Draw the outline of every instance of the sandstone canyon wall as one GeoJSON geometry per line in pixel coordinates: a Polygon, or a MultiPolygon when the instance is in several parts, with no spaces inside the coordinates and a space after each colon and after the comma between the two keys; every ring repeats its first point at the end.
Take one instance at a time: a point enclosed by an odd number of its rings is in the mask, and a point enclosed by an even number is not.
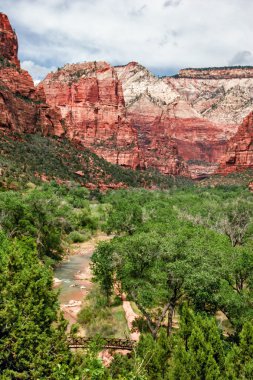
{"type": "Polygon", "coordinates": [[[39,87],[45,92],[47,104],[60,109],[62,118],[64,120],[66,137],[81,143],[110,162],[133,168],[145,169],[151,167],[155,168],[166,174],[188,174],[187,166],[178,155],[177,146],[171,141],[170,136],[164,134],[164,140],[157,143],[154,132],[152,142],[147,147],[138,131],[133,126],[132,118],[127,117],[121,81],[119,81],[116,69],[104,62],[90,62],[68,65],[54,73],[48,75],[39,87]]]}
{"type": "Polygon", "coordinates": [[[18,67],[20,67],[20,63],[18,59],[18,43],[16,34],[12,28],[9,21],[8,17],[4,14],[0,12],[0,43],[1,59],[5,58],[7,60],[11,63],[18,67]]]}
{"type": "Polygon", "coordinates": [[[218,172],[221,174],[227,174],[232,172],[239,171],[249,168],[253,168],[253,111],[243,121],[234,137],[231,138],[228,144],[227,149],[225,155],[221,159],[221,163],[218,172]]]}
{"type": "Polygon", "coordinates": [[[177,148],[171,141],[169,137],[165,136],[162,146],[157,144],[154,138],[150,150],[146,149],[138,132],[133,126],[132,119],[126,117],[126,110],[122,87],[117,74],[116,69],[104,62],[89,62],[65,66],[55,73],[48,75],[39,87],[43,88],[46,96],[47,103],[54,107],[59,108],[66,127],[66,136],[71,139],[77,140],[110,162],[128,167],[145,169],[149,167],[153,167],[164,173],[171,174],[188,174],[187,167],[178,155],[177,148]]]}
{"type": "Polygon", "coordinates": [[[0,12],[0,127],[9,131],[30,133],[41,132],[45,134],[51,133],[56,134],[62,133],[61,118],[60,113],[55,109],[46,104],[46,101],[42,94],[38,94],[34,86],[33,80],[27,71],[21,69],[18,57],[18,43],[16,35],[12,28],[6,15],[0,12]]]}
{"type": "Polygon", "coordinates": [[[113,67],[104,62],[93,62],[68,65],[54,73],[49,74],[38,88],[45,92],[47,102],[50,106],[59,108],[64,124],[64,128],[65,136],[71,140],[78,141],[112,163],[127,166],[135,169],[139,163],[139,153],[136,134],[126,119],[125,114],[124,100],[121,85],[118,80],[117,76],[113,67]]]}
{"type": "Polygon", "coordinates": [[[134,61],[125,66],[116,67],[119,78],[122,82],[128,118],[132,123],[147,150],[152,149],[153,140],[157,146],[164,146],[165,137],[172,142],[179,153],[187,163],[193,177],[201,177],[216,171],[219,161],[226,150],[227,142],[237,131],[239,125],[243,119],[253,108],[253,69],[222,69],[196,70],[192,69],[180,71],[179,76],[159,78],[153,75],[144,67],[134,61]]]}
{"type": "Polygon", "coordinates": [[[251,149],[252,132],[253,88],[253,68],[189,69],[181,70],[177,76],[159,78],[150,73],[146,68],[135,62],[122,66],[114,67],[104,62],[90,62],[67,65],[53,73],[48,74],[38,87],[34,86],[32,78],[27,71],[21,69],[18,57],[18,44],[16,35],[12,28],[6,15],[0,13],[0,128],[12,131],[62,136],[78,142],[87,147],[110,162],[136,169],[154,168],[165,174],[182,175],[190,175],[194,178],[200,178],[215,172],[222,162],[218,171],[224,173],[253,165],[251,149]],[[250,114],[239,128],[242,119],[250,114]]]}

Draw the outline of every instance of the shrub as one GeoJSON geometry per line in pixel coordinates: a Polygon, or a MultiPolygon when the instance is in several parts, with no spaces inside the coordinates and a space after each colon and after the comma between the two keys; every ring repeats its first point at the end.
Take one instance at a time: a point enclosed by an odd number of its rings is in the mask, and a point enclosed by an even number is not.
{"type": "Polygon", "coordinates": [[[92,307],[85,307],[79,312],[78,317],[78,323],[83,324],[90,324],[94,317],[94,309],[93,311],[92,307]]]}
{"type": "Polygon", "coordinates": [[[72,231],[68,236],[70,241],[74,243],[81,243],[87,240],[87,237],[83,234],[79,233],[81,232],[76,231],[72,231]]]}

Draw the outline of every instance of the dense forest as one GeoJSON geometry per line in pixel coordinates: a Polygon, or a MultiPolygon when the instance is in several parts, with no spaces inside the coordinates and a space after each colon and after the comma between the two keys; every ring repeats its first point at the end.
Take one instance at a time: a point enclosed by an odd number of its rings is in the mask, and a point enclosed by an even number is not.
{"type": "MultiPolygon", "coordinates": [[[[222,186],[202,188],[182,185],[165,190],[147,190],[135,188],[99,193],[94,193],[74,182],[59,185],[55,182],[35,184],[29,182],[20,189],[9,190],[3,187],[0,193],[1,222],[0,311],[0,366],[2,379],[200,379],[249,379],[253,377],[253,308],[253,254],[252,250],[253,208],[252,194],[243,186],[222,186]],[[79,324],[85,324],[110,308],[115,300],[115,286],[134,304],[139,313],[133,328],[141,332],[140,339],[131,354],[125,355],[116,354],[108,367],[97,357],[102,345],[102,338],[94,334],[94,341],[88,350],[73,352],[68,348],[66,331],[67,323],[59,309],[58,294],[52,287],[53,269],[57,262],[61,261],[71,243],[86,240],[99,230],[115,235],[112,240],[99,243],[92,257],[92,271],[99,290],[99,296],[95,301],[100,304],[81,310],[79,324]]],[[[70,334],[77,334],[78,326],[74,325],[70,334]]]]}
{"type": "Polygon", "coordinates": [[[92,257],[94,276],[109,303],[115,283],[120,283],[122,291],[139,307],[140,315],[135,327],[142,332],[141,338],[136,350],[136,356],[125,360],[117,358],[121,364],[111,363],[115,372],[113,378],[128,378],[126,374],[129,369],[136,371],[136,360],[142,363],[142,379],[249,379],[253,377],[252,344],[252,295],[253,265],[252,242],[252,216],[253,210],[252,195],[245,189],[233,187],[222,187],[214,189],[201,189],[179,190],[168,192],[127,191],[108,194],[105,199],[111,206],[105,226],[108,232],[114,231],[117,235],[111,242],[101,243],[92,257]],[[173,317],[178,315],[179,325],[173,330],[173,317]]]}

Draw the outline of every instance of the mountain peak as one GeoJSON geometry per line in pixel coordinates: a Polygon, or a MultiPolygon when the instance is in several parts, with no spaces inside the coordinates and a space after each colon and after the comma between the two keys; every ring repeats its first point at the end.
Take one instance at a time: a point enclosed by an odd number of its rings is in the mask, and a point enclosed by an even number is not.
{"type": "Polygon", "coordinates": [[[20,67],[20,63],[18,59],[18,42],[16,34],[11,25],[8,18],[4,13],[0,13],[0,59],[2,60],[6,60],[10,63],[16,65],[14,66],[20,67]]]}

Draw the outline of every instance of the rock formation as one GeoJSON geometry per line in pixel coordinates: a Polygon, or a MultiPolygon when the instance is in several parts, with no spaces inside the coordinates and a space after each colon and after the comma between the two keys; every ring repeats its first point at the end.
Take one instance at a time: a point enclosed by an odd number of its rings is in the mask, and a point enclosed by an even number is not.
{"type": "Polygon", "coordinates": [[[249,66],[234,66],[230,67],[210,68],[198,68],[200,69],[192,68],[184,69],[180,70],[178,75],[174,76],[176,77],[192,79],[228,79],[249,78],[253,78],[253,67],[249,66]]]}
{"type": "Polygon", "coordinates": [[[104,62],[92,62],[69,65],[67,65],[55,72],[48,75],[38,88],[44,90],[47,102],[50,106],[59,108],[64,124],[64,128],[65,136],[72,140],[80,142],[87,147],[110,162],[134,168],[138,167],[139,161],[139,151],[135,132],[125,117],[125,109],[122,88],[113,67],[104,62]]]}
{"type": "Polygon", "coordinates": [[[1,13],[0,14],[0,50],[1,54],[0,59],[2,60],[6,60],[11,64],[20,67],[20,64],[18,58],[18,43],[16,34],[12,28],[9,21],[7,16],[5,14],[1,13]]]}
{"type": "Polygon", "coordinates": [[[63,132],[60,120],[60,113],[56,110],[47,105],[41,93],[37,93],[32,79],[28,72],[20,68],[20,64],[18,58],[18,44],[16,35],[12,28],[6,15],[0,12],[0,127],[11,131],[20,132],[33,133],[37,132],[58,134],[63,132]]]}
{"type": "Polygon", "coordinates": [[[227,148],[225,155],[221,159],[221,164],[218,170],[219,174],[227,174],[236,171],[238,171],[249,168],[253,168],[253,111],[243,121],[234,137],[230,139],[227,148]]]}
{"type": "Polygon", "coordinates": [[[177,153],[177,148],[168,136],[164,136],[163,145],[158,145],[154,137],[148,148],[142,142],[137,130],[132,125],[132,120],[126,120],[126,111],[121,82],[119,80],[115,69],[111,66],[104,62],[91,62],[65,66],[56,72],[48,75],[38,88],[44,88],[47,103],[60,109],[65,126],[65,131],[68,138],[76,140],[111,162],[133,168],[143,168],[154,167],[164,173],[177,174],[184,174],[188,171],[177,153]]]}
{"type": "Polygon", "coordinates": [[[121,82],[118,79],[115,69],[111,66],[104,62],[97,62],[68,65],[54,73],[48,75],[41,85],[35,88],[31,77],[27,71],[21,70],[17,55],[18,47],[16,35],[12,29],[6,15],[0,14],[1,41],[0,48],[0,108],[1,114],[0,127],[12,131],[31,133],[39,132],[45,134],[64,136],[70,139],[81,143],[112,163],[134,168],[146,168],[150,166],[155,167],[166,173],[177,174],[187,174],[186,166],[178,156],[176,147],[167,136],[164,140],[164,146],[160,147],[154,140],[152,147],[153,155],[146,154],[145,150],[140,149],[137,133],[130,122],[126,119],[126,111],[121,82]]]}
{"type": "Polygon", "coordinates": [[[0,128],[12,131],[50,135],[64,136],[87,147],[110,162],[136,169],[154,168],[165,174],[182,175],[190,175],[194,178],[200,178],[212,174],[222,162],[219,170],[227,172],[252,165],[251,142],[251,115],[247,118],[239,129],[238,128],[245,116],[249,114],[253,106],[253,68],[249,67],[194,69],[181,70],[177,76],[160,78],[151,74],[147,69],[135,62],[115,68],[104,62],[94,62],[66,65],[54,73],[49,74],[36,89],[28,72],[19,67],[17,38],[5,14],[0,13],[0,128]]]}
{"type": "Polygon", "coordinates": [[[154,141],[156,146],[166,147],[165,138],[170,142],[187,163],[192,176],[196,178],[211,174],[216,170],[220,159],[225,151],[227,142],[236,132],[243,118],[253,107],[253,69],[237,69],[181,70],[178,76],[159,78],[151,74],[147,69],[135,62],[131,63],[125,66],[116,67],[119,78],[122,82],[127,112],[127,117],[137,131],[141,145],[146,145],[146,151],[150,154],[153,148],[152,146],[154,141]]]}

